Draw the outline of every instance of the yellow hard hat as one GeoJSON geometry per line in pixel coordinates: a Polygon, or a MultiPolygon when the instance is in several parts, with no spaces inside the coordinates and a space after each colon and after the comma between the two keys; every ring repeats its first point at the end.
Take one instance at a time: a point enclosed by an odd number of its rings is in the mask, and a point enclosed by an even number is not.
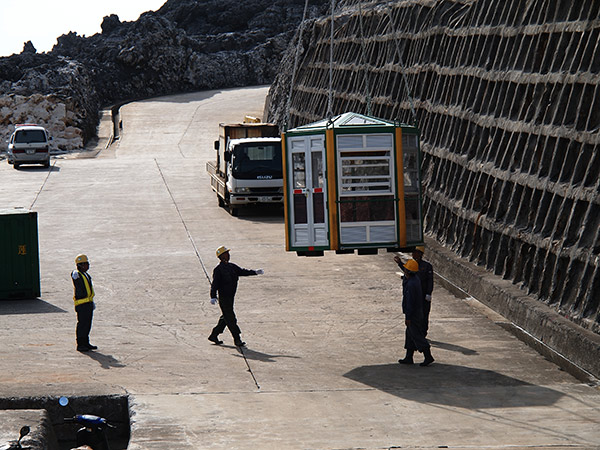
{"type": "Polygon", "coordinates": [[[216,253],[217,258],[221,256],[223,254],[230,251],[230,249],[225,247],[226,246],[221,246],[217,248],[216,253]]]}
{"type": "Polygon", "coordinates": [[[416,245],[415,250],[420,252],[424,254],[425,252],[425,247],[423,246],[417,246],[416,245]]]}
{"type": "Polygon", "coordinates": [[[89,262],[88,257],[84,254],[79,254],[75,259],[75,263],[77,264],[89,262]]]}
{"type": "Polygon", "coordinates": [[[417,261],[413,259],[411,259],[407,261],[407,263],[403,266],[407,271],[414,272],[418,272],[419,270],[419,266],[417,261]]]}

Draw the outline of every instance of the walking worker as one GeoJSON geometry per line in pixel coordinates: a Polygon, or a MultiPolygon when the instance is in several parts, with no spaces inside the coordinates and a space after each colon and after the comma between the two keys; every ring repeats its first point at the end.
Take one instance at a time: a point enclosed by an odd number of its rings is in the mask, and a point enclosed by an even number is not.
{"type": "Polygon", "coordinates": [[[91,330],[94,308],[95,310],[94,297],[95,295],[91,277],[88,272],[90,264],[88,258],[85,254],[80,254],[75,258],[76,268],[71,275],[74,288],[74,295],[73,299],[77,316],[76,336],[77,346],[77,351],[84,352],[97,349],[97,346],[91,345],[89,341],[89,334],[91,330]]]}
{"type": "Polygon", "coordinates": [[[430,263],[422,259],[425,252],[425,246],[417,246],[412,253],[412,257],[418,263],[419,267],[418,275],[421,282],[422,292],[424,301],[423,304],[424,318],[423,327],[424,335],[427,337],[429,325],[429,318],[431,307],[432,294],[434,281],[433,268],[430,263]]]}
{"type": "MultiPolygon", "coordinates": [[[[419,366],[429,366],[434,360],[430,351],[430,345],[424,335],[423,328],[423,322],[424,318],[423,309],[423,297],[420,279],[418,278],[419,266],[416,260],[412,259],[402,266],[404,272],[403,285],[403,293],[402,308],[405,315],[405,323],[406,327],[405,336],[405,342],[406,356],[398,361],[401,364],[414,364],[413,355],[416,350],[424,354],[425,359],[419,366]]],[[[397,255],[394,260],[399,264],[400,259],[397,255]]]]}
{"type": "Polygon", "coordinates": [[[222,313],[208,340],[218,345],[223,343],[218,337],[224,330],[226,326],[232,334],[236,346],[241,347],[246,344],[240,338],[241,331],[238,325],[234,310],[234,299],[237,288],[239,276],[244,276],[261,275],[265,273],[262,269],[252,270],[242,268],[230,262],[230,249],[224,246],[220,246],[216,251],[216,255],[220,262],[213,271],[213,279],[210,293],[212,305],[218,302],[222,313]]]}

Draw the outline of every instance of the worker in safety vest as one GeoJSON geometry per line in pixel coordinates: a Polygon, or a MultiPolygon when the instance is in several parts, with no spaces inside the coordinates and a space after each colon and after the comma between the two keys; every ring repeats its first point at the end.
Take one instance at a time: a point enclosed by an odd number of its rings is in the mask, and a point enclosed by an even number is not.
{"type": "Polygon", "coordinates": [[[89,265],[89,261],[86,255],[80,254],[75,258],[76,268],[71,275],[74,288],[74,296],[73,298],[77,315],[76,340],[77,338],[77,351],[84,352],[97,349],[97,346],[91,345],[89,341],[89,334],[92,326],[93,312],[95,308],[94,299],[94,291],[91,277],[88,273],[89,265]]]}
{"type": "Polygon", "coordinates": [[[429,324],[429,318],[431,307],[432,294],[434,281],[433,267],[430,263],[422,259],[425,252],[425,246],[417,246],[412,253],[412,257],[418,263],[419,267],[418,276],[421,282],[423,298],[423,306],[424,318],[423,327],[424,335],[427,336],[429,324]]]}
{"type": "Polygon", "coordinates": [[[234,298],[237,288],[238,280],[240,276],[262,275],[265,272],[261,269],[254,270],[244,269],[230,262],[230,249],[224,246],[220,246],[216,251],[216,255],[220,260],[220,264],[216,266],[213,272],[213,279],[210,293],[212,305],[218,302],[222,313],[208,340],[218,345],[223,343],[218,337],[224,330],[226,326],[233,336],[235,345],[241,347],[245,345],[240,336],[241,331],[238,325],[234,310],[234,298]]]}
{"type": "MultiPolygon", "coordinates": [[[[420,279],[418,278],[419,266],[416,260],[412,259],[400,267],[404,270],[403,285],[403,293],[402,308],[405,315],[405,323],[406,327],[405,336],[405,342],[406,356],[398,361],[401,364],[414,364],[413,355],[416,350],[424,354],[425,359],[419,366],[429,366],[434,360],[431,354],[430,345],[425,337],[423,329],[424,326],[423,321],[424,317],[423,308],[423,297],[420,279]]],[[[399,256],[394,258],[398,262],[399,256]]]]}

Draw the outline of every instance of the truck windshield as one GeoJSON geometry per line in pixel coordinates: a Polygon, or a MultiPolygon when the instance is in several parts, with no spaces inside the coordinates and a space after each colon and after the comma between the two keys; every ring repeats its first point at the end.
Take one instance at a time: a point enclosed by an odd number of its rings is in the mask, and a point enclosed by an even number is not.
{"type": "Polygon", "coordinates": [[[281,142],[268,143],[270,144],[260,143],[247,143],[236,145],[233,151],[232,175],[238,179],[283,179],[281,148],[281,142]]]}
{"type": "Polygon", "coordinates": [[[45,133],[41,130],[20,130],[16,132],[15,139],[15,143],[27,144],[32,143],[46,143],[46,138],[45,133]]]}

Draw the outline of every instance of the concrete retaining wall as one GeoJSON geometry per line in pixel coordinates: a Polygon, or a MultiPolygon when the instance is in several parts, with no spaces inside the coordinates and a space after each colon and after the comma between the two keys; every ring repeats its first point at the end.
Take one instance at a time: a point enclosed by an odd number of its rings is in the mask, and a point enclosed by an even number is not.
{"type": "Polygon", "coordinates": [[[530,1],[438,0],[364,1],[339,1],[335,10],[333,57],[330,65],[330,16],[306,23],[303,34],[284,59],[270,96],[269,120],[291,127],[322,119],[330,110],[334,114],[352,111],[418,124],[421,129],[425,232],[456,256],[476,265],[518,291],[512,302],[507,300],[508,293],[480,290],[478,283],[456,273],[462,265],[448,262],[449,277],[464,278],[468,292],[477,291],[504,314],[512,315],[514,308],[524,311],[520,316],[530,331],[545,342],[569,338],[573,351],[579,344],[579,332],[600,332],[600,55],[600,3],[596,1],[536,0],[530,1]],[[580,331],[558,332],[557,323],[579,326],[580,331]],[[292,91],[290,87],[297,49],[299,57],[292,91]],[[542,309],[553,312],[558,319],[543,318],[542,309]],[[524,302],[523,295],[536,300],[524,302]]]}

